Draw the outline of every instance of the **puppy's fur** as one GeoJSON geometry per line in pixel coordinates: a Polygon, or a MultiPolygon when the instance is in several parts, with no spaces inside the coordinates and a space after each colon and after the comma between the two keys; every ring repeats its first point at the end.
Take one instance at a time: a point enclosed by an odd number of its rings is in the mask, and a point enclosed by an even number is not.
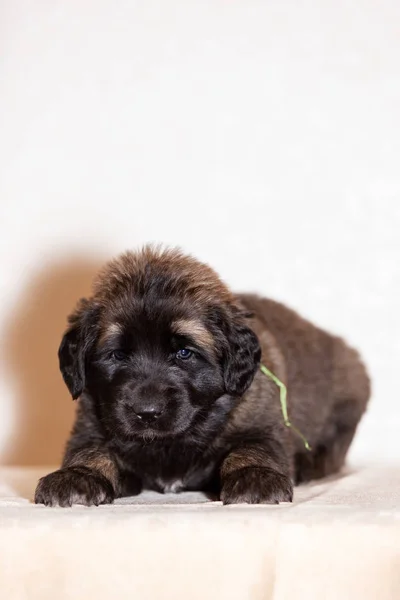
{"type": "Polygon", "coordinates": [[[124,255],[106,266],[95,282],[92,297],[81,301],[69,320],[69,327],[59,349],[60,369],[73,398],[80,398],[76,420],[65,454],[61,469],[40,479],[34,501],[48,505],[70,506],[73,502],[88,505],[111,502],[118,496],[139,493],[143,487],[160,491],[207,490],[219,496],[224,503],[275,503],[292,500],[293,484],[331,474],[341,467],[370,394],[369,379],[358,355],[341,340],[322,331],[279,303],[252,295],[233,295],[211,268],[175,250],[163,251],[147,247],[143,251],[124,255]],[[277,385],[259,371],[260,360],[287,384],[290,419],[307,438],[312,447],[311,454],[283,422],[277,385]]]}

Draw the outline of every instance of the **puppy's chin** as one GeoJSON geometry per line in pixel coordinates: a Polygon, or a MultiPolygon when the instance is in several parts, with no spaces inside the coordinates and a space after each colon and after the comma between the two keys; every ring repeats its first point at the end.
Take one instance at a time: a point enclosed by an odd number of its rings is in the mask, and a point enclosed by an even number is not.
{"type": "Polygon", "coordinates": [[[183,434],[189,429],[190,425],[185,426],[187,427],[182,427],[179,429],[168,430],[166,431],[160,430],[150,427],[144,428],[140,431],[136,431],[131,434],[136,439],[140,439],[147,443],[157,440],[161,440],[175,437],[183,434]]]}

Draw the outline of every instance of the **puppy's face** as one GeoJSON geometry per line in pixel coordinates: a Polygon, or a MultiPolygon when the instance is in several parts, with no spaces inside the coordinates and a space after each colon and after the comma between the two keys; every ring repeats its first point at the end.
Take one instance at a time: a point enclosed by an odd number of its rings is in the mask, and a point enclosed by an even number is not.
{"type": "Polygon", "coordinates": [[[132,297],[127,315],[113,315],[94,352],[87,371],[87,388],[100,403],[102,415],[111,429],[124,436],[145,435],[161,436],[178,434],[189,428],[196,416],[201,412],[207,412],[215,401],[225,393],[224,382],[213,339],[202,318],[189,308],[179,307],[178,302],[148,298],[138,302],[132,297]]]}
{"type": "Polygon", "coordinates": [[[59,353],[61,370],[73,397],[77,397],[85,390],[95,401],[99,416],[105,428],[113,435],[123,439],[139,437],[152,438],[178,435],[193,428],[196,423],[215,424],[233,406],[235,397],[242,395],[250,384],[260,358],[258,339],[245,323],[245,319],[235,304],[233,297],[211,269],[177,252],[157,252],[148,248],[137,254],[128,254],[109,264],[99,276],[91,299],[83,301],[70,319],[71,327],[64,337],[59,353]]]}

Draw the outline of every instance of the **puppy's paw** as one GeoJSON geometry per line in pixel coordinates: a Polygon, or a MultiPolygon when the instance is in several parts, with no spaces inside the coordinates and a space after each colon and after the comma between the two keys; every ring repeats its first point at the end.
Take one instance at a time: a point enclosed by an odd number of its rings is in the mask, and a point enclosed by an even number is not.
{"type": "Polygon", "coordinates": [[[50,474],[40,479],[35,492],[35,503],[50,506],[70,507],[73,504],[81,504],[87,506],[112,503],[115,496],[113,488],[110,482],[98,472],[85,467],[74,466],[61,469],[50,474]]]}
{"type": "Polygon", "coordinates": [[[242,503],[257,504],[261,503],[270,504],[277,504],[281,502],[291,502],[293,497],[293,487],[290,478],[271,469],[260,467],[246,467],[232,472],[223,479],[220,497],[223,504],[231,504],[242,503]]]}

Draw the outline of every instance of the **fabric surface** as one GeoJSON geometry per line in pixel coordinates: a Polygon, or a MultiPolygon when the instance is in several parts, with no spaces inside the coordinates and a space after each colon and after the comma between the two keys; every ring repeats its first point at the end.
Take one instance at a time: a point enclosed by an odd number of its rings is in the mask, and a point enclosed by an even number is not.
{"type": "Polygon", "coordinates": [[[223,506],[198,493],[162,495],[148,491],[135,498],[118,500],[114,505],[89,508],[78,506],[66,509],[35,506],[31,500],[38,477],[52,469],[0,469],[0,597],[9,600],[31,599],[84,600],[126,599],[155,600],[173,599],[264,600],[306,599],[331,600],[394,600],[400,598],[400,470],[392,465],[347,470],[339,476],[295,489],[294,503],[277,506],[223,506]]]}

